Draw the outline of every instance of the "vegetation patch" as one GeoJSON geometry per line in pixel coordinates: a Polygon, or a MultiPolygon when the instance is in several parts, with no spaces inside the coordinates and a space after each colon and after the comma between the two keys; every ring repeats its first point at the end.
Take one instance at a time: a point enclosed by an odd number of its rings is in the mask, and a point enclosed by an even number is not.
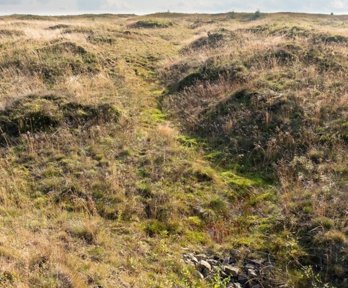
{"type": "Polygon", "coordinates": [[[56,43],[40,48],[36,49],[34,53],[29,53],[23,50],[17,50],[11,55],[4,57],[0,63],[0,70],[4,71],[13,70],[19,73],[32,76],[40,76],[46,83],[53,84],[59,81],[63,77],[67,75],[92,74],[99,72],[97,57],[93,53],[89,52],[84,48],[72,42],[64,41],[65,42],[56,43]]]}
{"type": "Polygon", "coordinates": [[[288,38],[303,37],[309,37],[311,34],[311,30],[308,29],[300,26],[285,26],[269,25],[265,24],[267,25],[260,25],[247,29],[248,32],[252,32],[253,33],[269,35],[278,36],[284,36],[288,38]]]}
{"type": "Polygon", "coordinates": [[[153,19],[148,19],[144,20],[141,20],[134,23],[129,27],[134,28],[144,28],[148,29],[155,28],[168,28],[174,25],[173,24],[173,23],[169,21],[153,19]]]}
{"type": "Polygon", "coordinates": [[[94,34],[94,30],[86,27],[80,26],[68,26],[70,27],[63,28],[63,29],[62,33],[65,34],[75,34],[73,33],[80,34],[85,34],[92,35],[94,34]]]}
{"type": "Polygon", "coordinates": [[[24,32],[18,30],[14,30],[0,29],[0,37],[16,37],[23,36],[24,34],[24,32]]]}
{"type": "Polygon", "coordinates": [[[183,78],[177,83],[171,86],[171,91],[181,91],[199,84],[202,83],[206,83],[206,84],[215,82],[222,78],[231,81],[242,82],[244,78],[244,68],[242,65],[238,65],[238,63],[227,66],[220,65],[219,63],[214,63],[214,59],[210,59],[196,71],[189,74],[183,78]]]}
{"type": "Polygon", "coordinates": [[[205,49],[210,49],[221,48],[226,42],[232,38],[236,38],[237,36],[232,32],[227,33],[223,30],[222,32],[218,31],[219,32],[208,32],[208,36],[201,37],[194,41],[187,47],[186,47],[181,51],[185,53],[197,51],[205,49]]]}
{"type": "Polygon", "coordinates": [[[308,63],[309,64],[314,64],[317,66],[319,71],[323,72],[331,70],[336,71],[345,71],[346,67],[342,65],[345,61],[345,57],[344,56],[337,53],[336,55],[329,55],[329,53],[325,52],[321,49],[315,48],[313,47],[306,52],[304,56],[304,61],[308,63]]]}
{"type": "Polygon", "coordinates": [[[88,41],[93,44],[107,44],[111,45],[115,43],[116,41],[116,39],[115,38],[103,35],[98,35],[92,34],[94,35],[89,35],[87,38],[88,41]]]}
{"type": "Polygon", "coordinates": [[[313,36],[313,42],[315,43],[334,44],[344,44],[348,43],[348,37],[347,37],[340,35],[321,34],[316,34],[318,35],[313,36]]]}
{"type": "Polygon", "coordinates": [[[218,103],[201,114],[197,129],[198,134],[202,136],[207,136],[215,141],[217,145],[224,145],[228,144],[230,151],[237,155],[244,155],[243,160],[245,164],[246,158],[254,164],[258,163],[262,165],[273,162],[285,157],[292,157],[297,150],[305,149],[309,144],[304,143],[297,143],[293,140],[301,136],[304,125],[304,112],[294,99],[268,96],[246,90],[241,90],[218,103]]]}
{"type": "Polygon", "coordinates": [[[49,26],[48,29],[51,30],[58,30],[70,28],[70,25],[64,24],[56,24],[58,25],[49,26]]]}
{"type": "Polygon", "coordinates": [[[0,124],[2,131],[2,142],[8,137],[17,137],[26,132],[34,133],[43,131],[52,131],[58,127],[63,125],[74,126],[86,126],[94,125],[98,123],[113,122],[117,122],[120,116],[120,112],[112,105],[107,103],[96,105],[87,105],[69,101],[69,97],[53,94],[48,94],[44,95],[31,95],[20,98],[7,105],[0,113],[0,124]]]}

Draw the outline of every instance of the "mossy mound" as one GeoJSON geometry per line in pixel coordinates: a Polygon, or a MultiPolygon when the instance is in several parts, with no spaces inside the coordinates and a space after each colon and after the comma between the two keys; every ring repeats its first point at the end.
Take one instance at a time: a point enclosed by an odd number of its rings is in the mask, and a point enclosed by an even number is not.
{"type": "Polygon", "coordinates": [[[58,82],[61,78],[68,75],[91,74],[95,74],[99,71],[98,60],[95,54],[88,51],[83,47],[69,41],[65,41],[47,45],[41,48],[36,49],[34,53],[28,53],[28,51],[22,50],[17,50],[13,53],[4,57],[0,64],[0,71],[12,70],[18,73],[33,76],[41,76],[45,83],[51,84],[58,82]]]}
{"type": "Polygon", "coordinates": [[[70,127],[87,126],[95,125],[102,122],[115,122],[120,118],[120,113],[113,105],[106,103],[95,105],[80,104],[76,102],[70,101],[68,97],[54,94],[47,94],[45,95],[30,95],[16,100],[9,104],[0,113],[0,125],[2,133],[2,142],[7,137],[17,137],[24,133],[51,132],[60,126],[67,125],[70,127]]]}
{"type": "Polygon", "coordinates": [[[227,146],[231,153],[237,155],[244,155],[243,160],[245,164],[247,158],[254,165],[269,163],[285,158],[291,159],[294,155],[308,146],[307,139],[300,140],[306,121],[305,113],[295,98],[272,95],[261,94],[254,91],[245,90],[241,90],[228,97],[209,108],[201,115],[196,129],[199,135],[209,139],[217,145],[227,146]]]}
{"type": "Polygon", "coordinates": [[[49,30],[57,30],[70,28],[70,25],[64,24],[59,24],[55,25],[48,27],[49,30]]]}
{"type": "Polygon", "coordinates": [[[346,71],[346,66],[345,68],[344,64],[346,60],[345,56],[338,54],[340,53],[335,53],[331,51],[331,55],[330,56],[330,51],[326,51],[320,48],[314,47],[312,47],[308,50],[307,50],[303,57],[303,62],[307,63],[308,64],[313,64],[317,66],[319,71],[324,72],[331,70],[334,71],[346,71]]]}
{"type": "Polygon", "coordinates": [[[326,33],[318,33],[310,29],[304,27],[298,26],[288,26],[264,25],[257,25],[259,26],[251,27],[245,31],[251,32],[257,34],[261,34],[271,36],[283,36],[290,39],[293,39],[297,37],[307,38],[307,39],[312,41],[315,44],[322,44],[320,43],[329,44],[344,44],[348,43],[348,37],[341,35],[334,35],[326,33]]]}
{"type": "Polygon", "coordinates": [[[218,31],[214,32],[208,32],[207,36],[204,36],[199,38],[191,43],[180,52],[184,53],[195,52],[202,50],[209,49],[213,49],[220,48],[225,45],[230,41],[239,39],[236,33],[233,32],[226,29],[219,29],[218,31]]]}
{"type": "Polygon", "coordinates": [[[74,55],[84,55],[88,54],[87,50],[81,46],[78,45],[72,42],[66,41],[58,43],[57,43],[50,45],[47,46],[38,50],[38,52],[42,52],[58,54],[63,53],[70,53],[74,55]]]}
{"type": "Polygon", "coordinates": [[[311,30],[308,29],[303,27],[297,26],[286,26],[264,25],[260,25],[253,27],[246,30],[246,31],[258,34],[261,34],[275,36],[284,36],[288,38],[303,37],[308,37],[312,34],[311,30]]]}
{"type": "Polygon", "coordinates": [[[116,38],[104,35],[89,35],[87,38],[87,40],[91,43],[96,45],[101,44],[110,44],[110,45],[115,43],[116,42],[116,38]]]}
{"type": "Polygon", "coordinates": [[[283,44],[267,50],[258,52],[242,62],[248,68],[257,68],[261,69],[265,67],[269,68],[275,65],[273,64],[284,65],[292,64],[297,61],[303,65],[316,65],[318,72],[337,71],[346,71],[344,64],[346,60],[344,56],[337,52],[335,54],[329,47],[325,48],[315,45],[311,45],[307,47],[303,47],[290,43],[288,44],[283,44]]]}
{"type": "Polygon", "coordinates": [[[72,34],[76,33],[79,34],[86,34],[93,35],[94,33],[94,31],[92,29],[81,26],[70,26],[68,27],[63,29],[62,33],[65,34],[72,34]]]}
{"type": "Polygon", "coordinates": [[[0,29],[0,37],[16,37],[23,36],[24,34],[24,32],[16,30],[10,30],[4,29],[0,29]]]}
{"type": "Polygon", "coordinates": [[[300,50],[292,49],[292,47],[276,47],[276,48],[263,51],[252,56],[244,61],[244,65],[249,68],[255,67],[259,68],[266,67],[271,67],[276,63],[280,65],[285,65],[290,64],[299,59],[298,55],[300,50]]]}
{"type": "Polygon", "coordinates": [[[222,78],[228,79],[231,81],[243,81],[244,77],[243,78],[244,67],[238,63],[227,65],[220,64],[215,62],[215,59],[208,59],[205,64],[201,66],[196,70],[186,76],[171,87],[171,91],[182,91],[195,85],[201,83],[212,83],[222,78]]]}
{"type": "Polygon", "coordinates": [[[208,36],[201,37],[191,43],[188,47],[183,50],[183,52],[187,52],[191,50],[195,51],[203,49],[212,48],[216,48],[220,46],[223,43],[224,39],[224,35],[221,33],[208,33],[208,36]]]}
{"type": "Polygon", "coordinates": [[[312,37],[313,44],[320,44],[322,43],[325,44],[347,44],[348,42],[348,37],[343,36],[341,35],[323,34],[317,34],[312,37]]]}
{"type": "Polygon", "coordinates": [[[131,25],[131,28],[168,28],[174,25],[172,24],[174,23],[170,22],[161,20],[155,20],[150,19],[146,20],[141,20],[136,22],[131,25]]]}

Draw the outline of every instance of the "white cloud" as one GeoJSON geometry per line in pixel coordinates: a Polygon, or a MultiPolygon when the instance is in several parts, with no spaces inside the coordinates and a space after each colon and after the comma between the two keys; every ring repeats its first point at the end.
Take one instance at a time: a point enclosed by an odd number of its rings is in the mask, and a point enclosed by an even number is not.
{"type": "Polygon", "coordinates": [[[334,1],[333,2],[333,7],[337,9],[342,9],[347,8],[348,4],[347,1],[341,0],[336,0],[334,1]]]}

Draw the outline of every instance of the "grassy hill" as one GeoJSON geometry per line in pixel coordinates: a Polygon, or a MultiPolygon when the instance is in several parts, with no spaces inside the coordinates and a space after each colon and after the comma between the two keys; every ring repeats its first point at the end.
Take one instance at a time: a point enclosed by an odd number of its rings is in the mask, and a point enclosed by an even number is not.
{"type": "Polygon", "coordinates": [[[16,15],[0,18],[0,86],[1,100],[0,123],[0,287],[264,287],[348,287],[348,222],[347,218],[348,164],[347,152],[348,136],[348,16],[292,14],[245,14],[232,13],[211,15],[158,13],[146,16],[122,15],[92,15],[57,17],[42,17],[30,15],[16,15]]]}

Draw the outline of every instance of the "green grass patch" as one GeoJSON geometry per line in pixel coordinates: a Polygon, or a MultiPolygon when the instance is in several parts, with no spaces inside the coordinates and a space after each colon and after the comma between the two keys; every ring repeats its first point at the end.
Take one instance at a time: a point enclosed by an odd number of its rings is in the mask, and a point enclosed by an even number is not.
{"type": "Polygon", "coordinates": [[[220,174],[224,182],[232,186],[236,186],[242,188],[249,188],[257,186],[260,186],[265,184],[263,179],[255,176],[256,177],[246,177],[238,175],[231,171],[225,171],[220,174]]]}
{"type": "Polygon", "coordinates": [[[155,108],[152,108],[145,110],[144,113],[145,118],[149,120],[150,122],[155,123],[161,123],[165,122],[167,118],[167,114],[166,114],[159,109],[155,108]]]}

